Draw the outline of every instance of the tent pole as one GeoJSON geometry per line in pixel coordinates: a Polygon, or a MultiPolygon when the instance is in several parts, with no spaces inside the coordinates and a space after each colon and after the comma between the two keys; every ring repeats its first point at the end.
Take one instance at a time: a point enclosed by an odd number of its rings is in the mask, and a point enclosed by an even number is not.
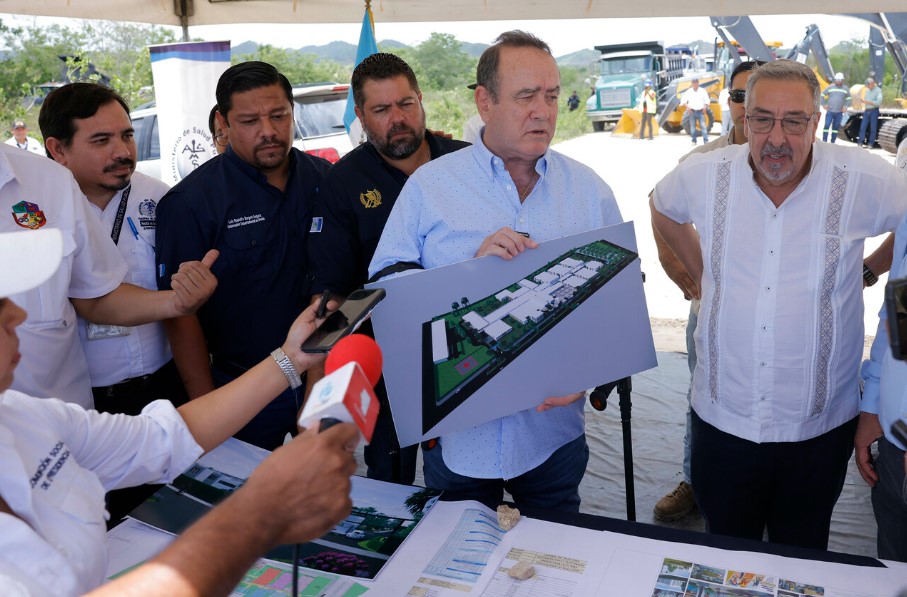
{"type": "Polygon", "coordinates": [[[175,13],[180,19],[182,31],[182,41],[186,42],[190,41],[188,28],[189,26],[189,14],[192,9],[191,4],[191,0],[174,0],[174,9],[175,13]]]}

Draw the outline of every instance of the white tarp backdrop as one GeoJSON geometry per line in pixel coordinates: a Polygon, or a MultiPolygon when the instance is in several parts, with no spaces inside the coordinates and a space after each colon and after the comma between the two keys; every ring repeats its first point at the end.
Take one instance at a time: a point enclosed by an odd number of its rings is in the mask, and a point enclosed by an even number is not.
{"type": "MultiPolygon", "coordinates": [[[[842,14],[856,11],[854,0],[764,0],[755,3],[741,0],[687,0],[683,2],[668,2],[664,0],[638,0],[634,2],[619,2],[612,0],[436,0],[372,0],[371,5],[376,23],[405,22],[604,18],[758,15],[819,13],[842,14]]],[[[14,14],[114,20],[183,26],[243,23],[353,23],[361,21],[364,0],[0,0],[0,12],[14,14]]],[[[859,10],[870,12],[898,12],[904,10],[904,0],[869,0],[859,3],[859,10]]]]}

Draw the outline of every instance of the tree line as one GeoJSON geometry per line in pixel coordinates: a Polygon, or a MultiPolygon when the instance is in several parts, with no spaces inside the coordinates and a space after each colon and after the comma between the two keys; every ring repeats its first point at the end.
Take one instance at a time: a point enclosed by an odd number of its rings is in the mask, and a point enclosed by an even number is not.
{"type": "MultiPolygon", "coordinates": [[[[132,108],[153,100],[153,82],[148,45],[179,42],[174,30],[159,26],[110,21],[80,20],[71,25],[11,25],[0,20],[0,34],[6,42],[2,58],[4,68],[0,70],[0,124],[5,130],[15,118],[25,120],[33,136],[40,137],[37,121],[41,98],[50,88],[41,85],[81,76],[97,80],[99,75],[86,75],[88,64],[92,64],[96,72],[109,78],[109,85],[120,92],[132,108]]],[[[475,113],[472,93],[466,86],[474,82],[477,59],[463,51],[460,41],[450,34],[432,33],[427,40],[413,47],[379,49],[396,53],[413,67],[423,91],[429,127],[459,135],[463,123],[475,113]]],[[[233,56],[232,63],[255,59],[269,62],[286,75],[293,84],[316,82],[349,82],[353,65],[318,59],[315,55],[269,45],[260,45],[254,52],[233,56]]],[[[583,68],[563,67],[562,74],[564,89],[583,89],[588,85],[582,80],[589,75],[583,68]]],[[[564,102],[569,94],[569,90],[564,93],[564,102]]]]}
{"type": "MultiPolygon", "coordinates": [[[[131,106],[136,107],[153,99],[153,83],[148,45],[179,42],[173,30],[159,26],[110,21],[80,20],[68,27],[61,24],[13,26],[0,20],[0,34],[7,44],[2,56],[4,69],[0,69],[0,123],[5,129],[15,119],[25,120],[34,136],[39,136],[37,118],[43,83],[63,81],[63,74],[86,73],[89,62],[100,73],[109,77],[109,84],[124,96],[131,106]]],[[[431,33],[428,39],[412,47],[378,48],[397,54],[412,66],[422,88],[429,128],[459,136],[463,123],[475,113],[472,91],[466,86],[474,82],[477,59],[463,50],[461,42],[451,34],[431,33]]],[[[232,63],[255,59],[269,62],[286,75],[293,84],[316,82],[349,82],[353,66],[288,49],[260,44],[254,52],[232,56],[232,63]]],[[[590,68],[561,66],[561,111],[556,142],[591,131],[583,109],[571,113],[566,110],[566,99],[575,89],[583,99],[588,96],[590,68]]],[[[866,40],[855,39],[830,49],[830,59],[834,68],[845,73],[849,85],[861,81],[869,71],[866,40]]],[[[882,81],[887,101],[898,84],[890,56],[886,60],[886,74],[882,81]]]]}

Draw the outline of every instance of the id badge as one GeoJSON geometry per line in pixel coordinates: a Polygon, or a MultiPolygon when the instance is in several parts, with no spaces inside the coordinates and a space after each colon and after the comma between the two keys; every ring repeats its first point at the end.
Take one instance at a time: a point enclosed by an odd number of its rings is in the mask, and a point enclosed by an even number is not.
{"type": "Polygon", "coordinates": [[[130,327],[111,325],[101,325],[88,322],[87,333],[88,340],[96,340],[126,336],[130,334],[130,327]]]}

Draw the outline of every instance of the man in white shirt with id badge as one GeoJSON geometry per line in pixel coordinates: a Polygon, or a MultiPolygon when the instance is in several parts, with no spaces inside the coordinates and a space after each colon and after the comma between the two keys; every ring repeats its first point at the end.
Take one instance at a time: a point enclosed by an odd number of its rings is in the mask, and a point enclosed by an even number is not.
{"type": "MultiPolygon", "coordinates": [[[[54,90],[42,105],[39,121],[49,154],[56,161],[70,170],[88,200],[87,211],[98,218],[105,233],[109,233],[127,267],[123,282],[156,291],[154,246],[157,202],[170,188],[161,181],[135,172],[136,148],[128,104],[115,90],[92,83],[74,83],[54,90]]],[[[173,359],[163,325],[160,321],[131,326],[100,324],[78,317],[79,339],[87,361],[95,410],[139,416],[145,406],[158,399],[166,399],[178,407],[189,400],[173,359]]],[[[120,519],[155,491],[155,485],[116,490],[107,496],[107,506],[113,522],[120,519]]]]}
{"type": "MultiPolygon", "coordinates": [[[[156,203],[169,187],[163,182],[135,172],[136,148],[127,103],[113,89],[91,83],[74,83],[60,88],[49,94],[42,106],[39,120],[49,153],[53,159],[70,170],[90,203],[89,211],[95,214],[116,245],[128,268],[124,281],[151,290],[156,290],[154,251],[156,203]]],[[[103,325],[90,322],[80,317],[78,322],[80,339],[88,362],[95,408],[99,411],[137,415],[145,405],[156,399],[168,399],[177,406],[189,399],[177,372],[162,324],[157,322],[134,326],[103,325]]]]}

